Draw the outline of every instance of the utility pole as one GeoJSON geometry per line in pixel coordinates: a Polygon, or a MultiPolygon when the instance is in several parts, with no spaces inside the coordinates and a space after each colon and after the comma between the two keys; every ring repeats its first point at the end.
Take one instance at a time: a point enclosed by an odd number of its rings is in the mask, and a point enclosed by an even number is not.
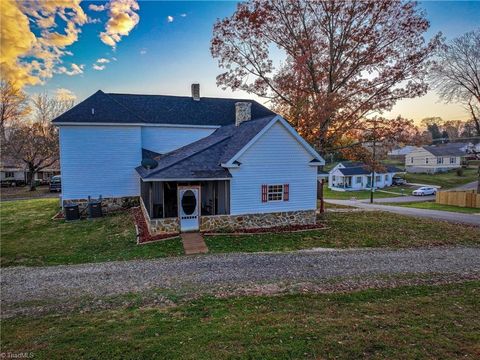
{"type": "Polygon", "coordinates": [[[372,152],[373,160],[372,165],[371,180],[370,199],[370,203],[373,203],[374,196],[375,178],[376,158],[376,121],[374,121],[373,134],[372,152]]]}

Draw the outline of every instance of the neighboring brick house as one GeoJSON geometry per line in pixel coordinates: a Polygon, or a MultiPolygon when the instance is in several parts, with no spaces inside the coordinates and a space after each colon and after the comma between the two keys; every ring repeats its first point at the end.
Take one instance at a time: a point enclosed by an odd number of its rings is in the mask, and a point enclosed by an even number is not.
{"type": "MultiPolygon", "coordinates": [[[[0,163],[0,180],[3,185],[12,186],[25,185],[28,180],[28,169],[26,165],[23,161],[13,159],[10,157],[6,157],[2,156],[0,163]]],[[[59,164],[57,160],[55,163],[48,167],[36,173],[34,179],[39,182],[43,184],[47,184],[52,176],[60,174],[59,164]]]]}

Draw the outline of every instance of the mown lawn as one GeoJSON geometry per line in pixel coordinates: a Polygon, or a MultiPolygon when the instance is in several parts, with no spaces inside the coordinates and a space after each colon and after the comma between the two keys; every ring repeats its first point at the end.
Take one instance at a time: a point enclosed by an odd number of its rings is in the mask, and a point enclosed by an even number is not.
{"type": "Polygon", "coordinates": [[[35,359],[150,359],[154,358],[177,359],[269,359],[330,358],[427,359],[478,358],[480,349],[480,319],[478,315],[480,292],[479,281],[453,285],[405,287],[383,290],[368,290],[344,294],[302,295],[287,295],[271,297],[203,298],[182,305],[166,308],[132,306],[128,308],[38,317],[22,317],[2,320],[2,352],[31,352],[35,359]]]}
{"type": "Polygon", "coordinates": [[[18,265],[33,266],[67,264],[160,257],[183,254],[183,247],[179,239],[140,246],[136,245],[135,228],[131,215],[127,212],[119,213],[99,219],[91,220],[83,220],[69,223],[62,220],[51,220],[58,210],[59,199],[37,199],[18,201],[4,202],[0,203],[1,247],[1,267],[18,265]]]}
{"type": "Polygon", "coordinates": [[[474,167],[465,168],[463,176],[458,176],[455,170],[443,173],[433,174],[420,174],[406,173],[403,177],[410,183],[415,183],[433,185],[440,186],[444,189],[447,189],[462,185],[467,183],[472,182],[478,179],[478,168],[474,167]]]}
{"type": "Polygon", "coordinates": [[[480,209],[476,208],[471,208],[463,207],[448,205],[438,204],[435,202],[426,201],[428,202],[419,202],[397,203],[382,203],[382,205],[386,205],[399,206],[414,208],[433,210],[449,211],[453,212],[457,212],[471,214],[480,214],[480,209]]]}
{"type": "Polygon", "coordinates": [[[205,239],[210,252],[246,252],[269,251],[287,251],[319,247],[336,248],[361,247],[388,247],[401,248],[425,246],[471,244],[480,244],[480,228],[403,216],[384,212],[357,212],[353,213],[325,213],[326,229],[297,233],[271,234],[236,236],[209,236],[205,239]]]}

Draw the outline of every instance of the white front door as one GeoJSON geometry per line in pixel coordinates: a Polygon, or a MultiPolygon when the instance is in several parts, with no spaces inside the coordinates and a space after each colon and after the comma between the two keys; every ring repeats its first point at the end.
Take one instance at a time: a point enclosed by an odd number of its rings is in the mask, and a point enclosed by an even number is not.
{"type": "Polygon", "coordinates": [[[199,195],[199,187],[179,187],[178,192],[178,196],[180,227],[181,231],[192,231],[199,230],[199,206],[200,202],[199,195]]]}

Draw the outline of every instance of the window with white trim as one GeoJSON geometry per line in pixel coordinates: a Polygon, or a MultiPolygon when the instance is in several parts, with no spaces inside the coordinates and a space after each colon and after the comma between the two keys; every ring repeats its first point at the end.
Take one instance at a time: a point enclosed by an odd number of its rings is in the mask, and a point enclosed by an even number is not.
{"type": "Polygon", "coordinates": [[[427,156],[425,159],[425,163],[428,164],[429,163],[429,159],[427,156]]]}
{"type": "Polygon", "coordinates": [[[450,164],[456,164],[456,157],[450,157],[450,164]]]}
{"type": "Polygon", "coordinates": [[[8,171],[6,171],[5,174],[5,178],[14,178],[14,172],[8,171]]]}
{"type": "Polygon", "coordinates": [[[362,177],[361,176],[357,176],[356,178],[356,182],[357,184],[361,184],[362,182],[362,177]]]}
{"type": "Polygon", "coordinates": [[[284,185],[268,185],[267,200],[268,201],[282,201],[283,199],[284,189],[284,185]]]}
{"type": "Polygon", "coordinates": [[[444,163],[443,159],[444,161],[443,157],[437,157],[437,164],[443,164],[444,163]]]}

